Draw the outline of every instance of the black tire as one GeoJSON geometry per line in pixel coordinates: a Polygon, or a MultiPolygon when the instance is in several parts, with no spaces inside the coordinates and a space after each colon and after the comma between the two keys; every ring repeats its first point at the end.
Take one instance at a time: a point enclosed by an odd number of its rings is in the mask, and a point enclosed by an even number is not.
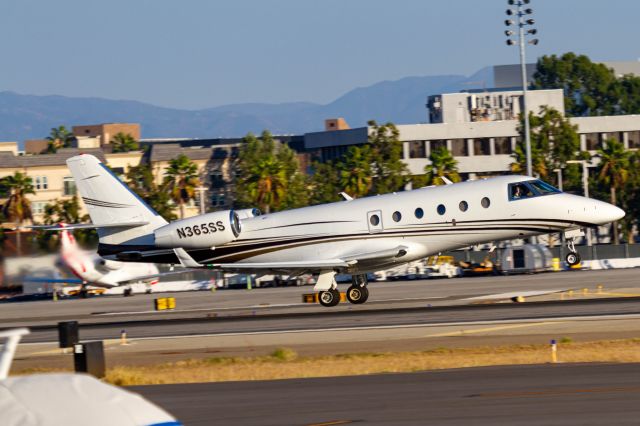
{"type": "Polygon", "coordinates": [[[324,291],[320,292],[318,296],[318,300],[320,304],[326,307],[333,307],[339,304],[340,300],[340,292],[336,289],[330,289],[332,290],[324,291]]]}
{"type": "Polygon", "coordinates": [[[347,291],[346,296],[348,301],[353,304],[362,304],[366,302],[368,298],[369,294],[367,287],[361,286],[350,286],[347,291]]]}
{"type": "Polygon", "coordinates": [[[577,253],[571,252],[566,255],[565,259],[568,265],[572,266],[576,265],[580,263],[581,259],[580,255],[577,253]]]}

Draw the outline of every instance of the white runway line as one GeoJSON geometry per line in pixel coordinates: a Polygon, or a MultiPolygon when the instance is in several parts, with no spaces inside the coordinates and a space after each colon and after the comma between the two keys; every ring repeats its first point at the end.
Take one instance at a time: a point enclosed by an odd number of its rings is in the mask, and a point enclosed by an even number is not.
{"type": "MultiPolygon", "coordinates": [[[[439,323],[431,324],[415,324],[380,326],[341,327],[318,329],[280,330],[245,332],[220,333],[189,335],[144,337],[134,338],[130,338],[129,341],[160,340],[197,338],[263,335],[306,333],[339,332],[350,331],[406,329],[413,328],[430,328],[460,326],[466,327],[484,325],[515,324],[552,322],[587,321],[640,319],[640,314],[623,314],[619,315],[605,315],[562,317],[551,317],[505,320],[439,323]]],[[[56,341],[44,342],[22,343],[20,345],[30,345],[59,343],[56,341]]]]}

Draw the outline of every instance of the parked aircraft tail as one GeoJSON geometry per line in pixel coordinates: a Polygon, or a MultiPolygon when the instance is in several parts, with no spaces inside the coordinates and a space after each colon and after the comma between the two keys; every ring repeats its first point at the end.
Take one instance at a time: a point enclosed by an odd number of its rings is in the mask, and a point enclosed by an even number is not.
{"type": "Polygon", "coordinates": [[[113,173],[109,168],[92,155],[81,154],[67,160],[67,164],[74,178],[77,187],[90,215],[94,227],[98,230],[100,245],[154,245],[153,231],[168,222],[163,218],[148,205],[113,173]]]}

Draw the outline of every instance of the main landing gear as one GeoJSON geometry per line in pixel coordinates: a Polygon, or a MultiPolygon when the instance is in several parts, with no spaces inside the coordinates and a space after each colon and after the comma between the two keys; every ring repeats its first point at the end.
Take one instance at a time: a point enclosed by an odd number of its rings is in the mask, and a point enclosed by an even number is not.
{"type": "Polygon", "coordinates": [[[352,275],[352,285],[348,289],[346,295],[348,301],[353,304],[362,304],[366,302],[368,298],[369,294],[367,287],[368,280],[366,273],[361,275],[352,275]]]}
{"type": "Polygon", "coordinates": [[[565,257],[566,262],[569,266],[573,266],[579,264],[581,260],[581,258],[576,249],[575,250],[574,242],[573,238],[567,240],[567,247],[570,251],[565,257]]]}
{"type": "MultiPolygon", "coordinates": [[[[346,293],[346,297],[349,302],[353,304],[362,304],[367,301],[369,294],[367,287],[368,280],[366,274],[352,275],[352,284],[348,289],[346,293]]],[[[328,290],[322,291],[318,294],[318,300],[320,304],[326,307],[332,307],[339,304],[341,295],[336,286],[328,290]]]]}

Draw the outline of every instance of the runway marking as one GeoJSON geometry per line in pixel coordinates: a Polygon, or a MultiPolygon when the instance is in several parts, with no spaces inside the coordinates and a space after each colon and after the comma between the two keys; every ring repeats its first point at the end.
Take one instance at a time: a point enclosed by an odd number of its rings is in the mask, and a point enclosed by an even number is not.
{"type": "Polygon", "coordinates": [[[550,289],[552,290],[518,291],[510,292],[506,293],[490,294],[486,295],[467,298],[461,300],[481,300],[504,299],[509,299],[520,296],[527,297],[537,296],[550,294],[563,292],[568,290],[564,289],[550,289]]]}
{"type": "Polygon", "coordinates": [[[579,394],[602,393],[627,392],[640,392],[640,387],[615,387],[613,388],[603,388],[581,389],[568,389],[552,390],[513,392],[499,392],[495,393],[473,394],[467,397],[507,398],[528,397],[551,396],[579,394]]]}
{"type": "MultiPolygon", "coordinates": [[[[485,325],[512,324],[528,324],[533,322],[537,325],[538,323],[584,321],[619,320],[640,319],[640,314],[621,314],[619,315],[602,315],[590,316],[538,318],[506,320],[479,321],[473,322],[457,322],[422,324],[412,324],[381,326],[342,327],[315,329],[279,330],[218,333],[184,335],[168,336],[136,337],[138,338],[128,337],[129,342],[149,340],[159,340],[193,338],[220,337],[284,334],[307,333],[337,332],[376,330],[385,330],[419,328],[433,328],[440,327],[485,325]]],[[[20,346],[29,345],[57,344],[57,340],[47,342],[29,342],[21,343],[20,346]]]]}
{"type": "Polygon", "coordinates": [[[542,322],[521,324],[517,324],[507,325],[495,327],[484,328],[468,330],[461,330],[453,332],[440,333],[438,334],[427,335],[424,337],[448,337],[463,336],[469,334],[474,334],[486,332],[520,328],[533,327],[538,326],[556,324],[564,322],[562,321],[551,321],[549,322],[542,322]]]}
{"type": "MultiPolygon", "coordinates": [[[[28,356],[38,356],[53,355],[57,355],[63,353],[67,353],[62,351],[68,349],[74,349],[72,348],[57,348],[54,349],[29,353],[28,356]]],[[[103,339],[104,346],[111,346],[120,343],[121,339],[103,339]]],[[[46,343],[40,343],[43,344],[48,344],[54,342],[48,342],[46,343]]],[[[26,344],[20,344],[21,346],[26,344]]],[[[68,353],[73,353],[72,351],[68,353]]],[[[25,343],[28,344],[30,343],[25,343]]]]}
{"type": "Polygon", "coordinates": [[[320,423],[315,423],[307,425],[309,426],[327,426],[340,425],[352,423],[354,422],[350,420],[335,420],[337,421],[332,421],[320,423]]]}

